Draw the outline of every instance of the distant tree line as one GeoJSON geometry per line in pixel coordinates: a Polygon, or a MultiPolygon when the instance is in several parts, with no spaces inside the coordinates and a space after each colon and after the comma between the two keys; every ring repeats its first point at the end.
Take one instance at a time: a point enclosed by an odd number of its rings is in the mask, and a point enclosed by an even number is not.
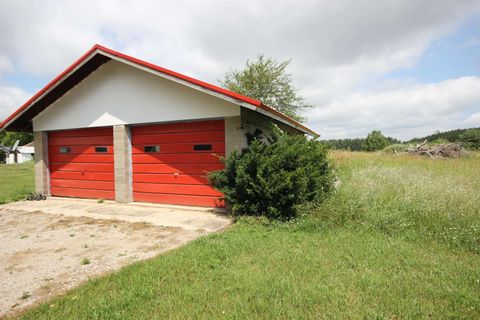
{"type": "Polygon", "coordinates": [[[373,151],[380,150],[384,148],[389,145],[394,144],[401,143],[401,141],[397,139],[390,137],[385,136],[378,130],[374,130],[365,138],[343,139],[337,139],[323,140],[322,142],[324,143],[332,149],[339,150],[362,151],[373,151]]]}
{"type": "Polygon", "coordinates": [[[446,140],[450,142],[455,142],[462,141],[462,135],[464,135],[466,131],[476,131],[480,130],[480,126],[479,128],[465,129],[458,129],[447,131],[442,132],[438,131],[436,133],[423,137],[418,138],[414,138],[408,141],[405,142],[408,143],[417,143],[422,142],[426,140],[429,142],[440,139],[442,139],[446,140]]]}
{"type": "Polygon", "coordinates": [[[425,141],[431,142],[440,140],[444,140],[450,142],[462,142],[466,148],[473,149],[480,149],[480,127],[476,128],[464,129],[458,129],[442,132],[439,131],[431,135],[419,138],[415,138],[408,141],[405,143],[417,143],[425,141]]]}
{"type": "MultiPolygon", "coordinates": [[[[362,151],[375,151],[383,149],[390,145],[403,143],[399,140],[391,137],[384,136],[379,130],[373,130],[366,138],[344,139],[337,139],[323,140],[322,142],[324,143],[332,149],[339,150],[362,151]]],[[[415,138],[405,142],[402,145],[417,144],[425,141],[430,142],[462,142],[467,149],[480,150],[480,126],[479,128],[459,129],[442,132],[437,132],[434,134],[419,138],[415,138]]]]}

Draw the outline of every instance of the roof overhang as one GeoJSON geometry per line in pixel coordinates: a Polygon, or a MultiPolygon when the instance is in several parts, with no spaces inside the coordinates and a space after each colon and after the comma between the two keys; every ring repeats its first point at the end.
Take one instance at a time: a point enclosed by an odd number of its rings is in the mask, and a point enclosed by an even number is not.
{"type": "Polygon", "coordinates": [[[43,88],[0,124],[0,130],[4,129],[12,131],[32,131],[32,119],[37,115],[48,107],[85,78],[105,63],[113,59],[181,84],[231,102],[241,106],[258,112],[307,134],[316,137],[320,136],[317,133],[298,122],[271,107],[265,105],[260,101],[181,74],[132,57],[97,44],[88,51],[64,71],[43,88]]]}

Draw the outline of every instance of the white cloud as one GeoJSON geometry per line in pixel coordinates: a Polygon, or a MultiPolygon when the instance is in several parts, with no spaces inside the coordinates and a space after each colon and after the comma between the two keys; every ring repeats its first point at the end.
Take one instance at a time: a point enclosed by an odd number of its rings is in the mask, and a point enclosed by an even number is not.
{"type": "Polygon", "coordinates": [[[1,54],[0,52],[0,74],[6,72],[12,72],[14,69],[13,64],[6,54],[1,54]]]}
{"type": "Polygon", "coordinates": [[[392,136],[403,139],[407,139],[433,132],[437,130],[446,130],[460,127],[467,123],[471,124],[480,118],[479,114],[470,116],[467,120],[468,115],[480,109],[480,77],[463,77],[432,84],[422,84],[381,91],[356,92],[335,100],[326,106],[315,110],[311,110],[309,117],[310,124],[314,127],[320,128],[324,138],[356,136],[360,137],[364,136],[373,129],[379,129],[392,136]]]}
{"type": "Polygon", "coordinates": [[[12,112],[18,108],[25,102],[29,99],[31,95],[22,89],[17,87],[5,86],[0,85],[0,121],[4,119],[9,116],[12,112]]]}
{"type": "MultiPolygon", "coordinates": [[[[473,114],[468,117],[464,122],[465,125],[475,127],[480,127],[480,112],[473,114]]],[[[480,105],[478,107],[480,110],[480,105]]]]}
{"type": "MultiPolygon", "coordinates": [[[[281,2],[270,0],[209,0],[199,1],[179,0],[171,2],[152,0],[106,0],[102,1],[52,0],[38,1],[16,0],[2,0],[0,4],[0,74],[12,71],[50,78],[64,69],[96,42],[177,71],[214,83],[228,69],[241,67],[247,59],[262,53],[282,60],[292,58],[293,62],[290,70],[301,92],[312,104],[320,106],[319,113],[325,112],[325,106],[333,106],[338,101],[369,89],[373,91],[369,95],[377,95],[378,87],[369,88],[372,83],[383,83],[382,77],[390,71],[414,66],[433,40],[451,32],[470,15],[480,11],[480,2],[476,0],[389,0],[354,0],[346,1],[286,0],[281,2]]],[[[337,132],[347,135],[363,132],[363,128],[349,127],[338,127],[337,132]]],[[[315,129],[323,133],[324,123],[310,121],[315,129]]],[[[0,115],[5,114],[4,106],[0,106],[0,115]]]]}
{"type": "Polygon", "coordinates": [[[210,77],[217,72],[222,73],[225,67],[243,64],[246,58],[262,53],[282,58],[293,58],[297,65],[299,74],[312,69],[349,68],[358,64],[380,72],[410,65],[433,39],[450,30],[474,10],[480,9],[479,1],[467,0],[458,1],[440,0],[433,2],[429,0],[407,1],[403,0],[327,1],[283,1],[280,6],[276,1],[239,0],[226,2],[220,0],[160,2],[152,0],[136,1],[96,1],[94,8],[91,2],[70,0],[36,2],[21,0],[5,0],[0,3],[0,29],[9,31],[2,34],[1,52],[9,54],[23,71],[51,75],[69,63],[94,43],[99,42],[145,57],[163,65],[177,67],[210,77]],[[209,60],[208,70],[201,63],[209,60]]]}

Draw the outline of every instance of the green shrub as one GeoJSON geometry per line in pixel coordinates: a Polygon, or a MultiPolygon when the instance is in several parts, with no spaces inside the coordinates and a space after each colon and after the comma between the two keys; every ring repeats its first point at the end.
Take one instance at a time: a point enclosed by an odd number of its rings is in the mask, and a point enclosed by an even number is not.
{"type": "Polygon", "coordinates": [[[333,181],[332,168],[327,157],[328,151],[326,146],[317,141],[298,135],[294,136],[276,132],[268,143],[262,139],[254,138],[247,149],[241,154],[234,152],[224,160],[226,169],[210,173],[210,179],[213,185],[223,193],[227,202],[231,205],[232,211],[235,215],[265,216],[270,218],[284,220],[297,216],[297,206],[312,201],[322,201],[332,189],[333,181]]]}
{"type": "Polygon", "coordinates": [[[436,139],[428,142],[429,147],[430,146],[436,146],[438,145],[451,143],[449,141],[443,138],[438,138],[436,139]]]}
{"type": "Polygon", "coordinates": [[[480,128],[473,128],[471,129],[467,129],[464,133],[459,136],[459,139],[464,143],[465,147],[474,150],[479,150],[480,148],[480,128]]]}
{"type": "Polygon", "coordinates": [[[374,130],[370,133],[369,133],[362,146],[362,149],[366,151],[376,151],[381,150],[390,144],[390,142],[388,138],[382,134],[382,132],[378,130],[374,130]]]}

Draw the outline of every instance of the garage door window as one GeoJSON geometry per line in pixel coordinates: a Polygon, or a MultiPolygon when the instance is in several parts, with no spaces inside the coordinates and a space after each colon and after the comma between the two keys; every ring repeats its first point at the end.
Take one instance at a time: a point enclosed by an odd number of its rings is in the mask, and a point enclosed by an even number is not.
{"type": "Polygon", "coordinates": [[[212,145],[210,144],[198,144],[194,145],[194,151],[199,151],[212,150],[212,145]]]}
{"type": "Polygon", "coordinates": [[[98,153],[107,153],[108,151],[108,147],[95,147],[95,152],[98,153]]]}
{"type": "Polygon", "coordinates": [[[144,152],[147,153],[153,153],[160,152],[160,146],[158,145],[155,145],[151,146],[144,146],[144,152]]]}
{"type": "Polygon", "coordinates": [[[71,152],[71,148],[69,147],[60,147],[59,149],[59,153],[69,153],[71,152]]]}

